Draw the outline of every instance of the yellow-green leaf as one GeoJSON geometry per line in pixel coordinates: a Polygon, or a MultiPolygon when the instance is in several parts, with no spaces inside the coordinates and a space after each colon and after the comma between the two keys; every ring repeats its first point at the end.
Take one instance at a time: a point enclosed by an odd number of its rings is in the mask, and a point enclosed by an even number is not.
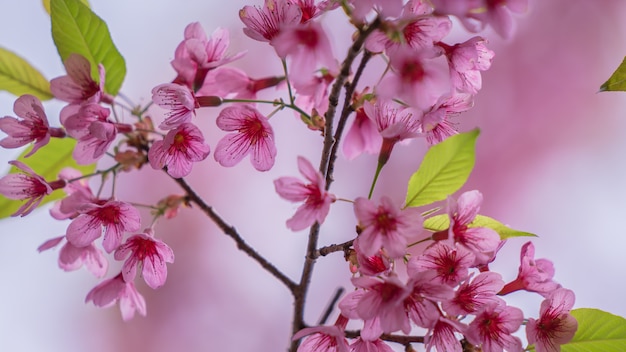
{"type": "Polygon", "coordinates": [[[560,347],[562,352],[586,352],[590,351],[613,352],[621,352],[626,351],[626,319],[622,317],[596,309],[583,308],[573,310],[571,313],[578,322],[578,329],[572,341],[560,347]]]}
{"type": "Polygon", "coordinates": [[[105,68],[106,73],[105,82],[105,90],[112,95],[117,95],[126,74],[126,68],[124,59],[115,46],[112,40],[106,23],[86,6],[78,0],[51,0],[51,18],[53,39],[62,60],[64,61],[73,53],[79,54],[86,58],[91,64],[93,78],[97,81],[98,77],[97,65],[101,63],[105,68]]]}
{"type": "Polygon", "coordinates": [[[50,85],[48,80],[26,60],[12,52],[0,47],[0,90],[4,90],[17,96],[25,94],[30,94],[35,96],[41,100],[48,100],[53,97],[50,91],[50,85]]]}
{"type": "Polygon", "coordinates": [[[457,191],[467,180],[473,168],[475,160],[475,143],[480,131],[476,128],[475,130],[453,136],[430,148],[426,154],[418,170],[411,177],[407,188],[406,206],[411,207],[421,206],[445,199],[449,195],[457,191]]]}
{"type": "MultiPolygon", "coordinates": [[[[490,217],[481,215],[477,215],[475,219],[467,226],[471,228],[480,227],[490,228],[497,232],[502,240],[514,237],[536,237],[536,235],[531,233],[515,230],[490,217]]],[[[424,222],[424,228],[430,231],[435,232],[442,231],[448,229],[450,225],[450,221],[447,214],[441,214],[425,219],[424,222]]]]}
{"type": "MultiPolygon", "coordinates": [[[[42,5],[43,3],[44,8],[49,15],[51,11],[50,6],[50,0],[42,0],[42,5]]],[[[87,0],[80,0],[82,3],[88,7],[90,7],[89,1],[87,0]]]]}
{"type": "Polygon", "coordinates": [[[600,86],[600,91],[626,91],[626,56],[617,69],[605,83],[600,86]]]}
{"type": "MultiPolygon", "coordinates": [[[[66,167],[71,167],[79,170],[84,174],[92,173],[95,170],[96,164],[86,165],[77,165],[72,156],[72,152],[76,143],[75,139],[67,138],[52,138],[48,144],[41,148],[34,154],[27,158],[23,156],[29,152],[27,150],[23,152],[18,159],[20,161],[32,168],[37,174],[43,177],[46,181],[50,182],[58,179],[58,175],[61,170],[66,167]]],[[[12,200],[0,195],[0,219],[8,217],[17,211],[24,201],[12,200]]],[[[64,196],[63,192],[56,191],[45,197],[41,203],[40,206],[49,202],[60,199],[64,196]]],[[[8,173],[16,173],[21,172],[13,165],[8,173]]]]}

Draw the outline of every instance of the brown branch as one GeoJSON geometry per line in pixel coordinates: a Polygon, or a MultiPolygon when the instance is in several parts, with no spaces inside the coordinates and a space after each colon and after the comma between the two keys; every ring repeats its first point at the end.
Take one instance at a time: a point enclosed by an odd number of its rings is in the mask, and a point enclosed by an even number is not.
{"type": "MultiPolygon", "coordinates": [[[[410,336],[402,335],[386,334],[382,334],[379,338],[385,341],[393,342],[405,345],[412,343],[424,343],[424,336],[410,336]]],[[[344,335],[348,338],[359,338],[361,331],[350,331],[346,330],[344,335]]]]}
{"type": "Polygon", "coordinates": [[[340,244],[335,244],[323,247],[314,252],[313,257],[318,258],[321,256],[325,256],[329,254],[334,252],[343,251],[344,253],[349,250],[349,249],[352,245],[354,241],[355,240],[351,240],[340,244]]]}
{"type": "Polygon", "coordinates": [[[235,241],[237,248],[245,253],[257,262],[263,268],[280,281],[295,295],[298,285],[289,278],[278,269],[271,263],[257,252],[256,250],[246,243],[234,227],[225,222],[213,209],[211,206],[207,205],[204,201],[189,185],[183,178],[173,178],[175,182],[179,184],[185,191],[189,200],[197,205],[220,229],[225,234],[230,237],[235,241]]]}
{"type": "MultiPolygon", "coordinates": [[[[350,73],[350,69],[355,59],[361,50],[366,38],[379,26],[380,20],[377,18],[366,30],[359,29],[359,35],[353,43],[348,51],[347,55],[342,64],[340,72],[334,83],[329,96],[329,106],[325,115],[325,131],[324,140],[319,169],[325,179],[328,172],[328,166],[330,154],[334,142],[334,138],[332,134],[334,116],[339,100],[339,96],[342,88],[350,73]]],[[[314,266],[316,261],[315,253],[317,249],[320,225],[316,222],[310,229],[308,239],[307,250],[300,281],[294,293],[294,314],[292,324],[292,335],[305,326],[303,319],[306,299],[314,266]]],[[[288,351],[296,352],[299,341],[292,341],[288,351]]]]}

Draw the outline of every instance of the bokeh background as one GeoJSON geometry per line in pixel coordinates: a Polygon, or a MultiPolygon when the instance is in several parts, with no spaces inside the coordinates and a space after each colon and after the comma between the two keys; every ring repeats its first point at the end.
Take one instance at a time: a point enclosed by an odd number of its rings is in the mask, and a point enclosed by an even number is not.
{"type": "MultiPolygon", "coordinates": [[[[619,0],[592,1],[578,0],[531,1],[530,13],[517,19],[517,34],[506,42],[487,30],[483,33],[496,53],[492,68],[483,75],[483,87],[474,109],[460,117],[462,130],[481,127],[476,167],[464,190],[480,189],[486,197],[481,211],[515,228],[539,234],[534,240],[538,258],[550,258],[556,266],[556,280],[576,293],[576,307],[593,307],[626,316],[623,294],[626,289],[626,230],[623,225],[626,212],[626,93],[596,93],[626,55],[626,3],[619,0]]],[[[289,339],[292,302],[289,292],[251,261],[195,209],[185,210],[174,220],[159,222],[155,232],[175,250],[176,258],[164,287],[154,291],[137,280],[139,291],[147,298],[148,315],[123,323],[117,307],[104,310],[83,303],[86,293],[99,282],[84,270],[67,274],[56,267],[58,250],[38,254],[36,248],[47,239],[63,234],[68,223],[52,221],[45,208],[24,218],[0,220],[0,351],[283,351],[289,339]]],[[[188,23],[198,20],[209,34],[218,26],[230,29],[232,53],[247,49],[249,54],[235,64],[255,78],[282,72],[271,48],[244,37],[236,11],[249,3],[242,1],[149,1],[91,0],[92,9],[107,22],[114,41],[126,60],[128,72],[122,92],[139,104],[149,102],[152,86],[172,80],[175,74],[169,63],[188,23]]],[[[256,173],[246,160],[232,169],[221,169],[210,156],[203,166],[197,165],[188,181],[263,254],[293,279],[299,277],[305,243],[305,232],[292,233],[283,225],[297,207],[280,199],[273,191],[272,180],[283,175],[297,176],[296,155],[305,155],[317,165],[320,136],[307,130],[287,111],[275,124],[279,154],[275,168],[269,173],[256,173]]],[[[38,0],[14,2],[0,1],[0,45],[26,58],[49,79],[65,73],[51,39],[49,18],[38,0]]],[[[347,267],[340,253],[321,259],[315,274],[306,314],[307,321],[313,324],[338,286],[350,288],[347,267]]],[[[383,172],[376,196],[386,193],[401,202],[407,178],[418,166],[425,148],[423,141],[415,141],[408,146],[396,148],[389,166],[383,172]]],[[[167,177],[149,169],[124,176],[119,185],[117,197],[145,203],[155,202],[166,194],[181,192],[167,177]]],[[[335,193],[350,199],[366,193],[375,165],[375,157],[363,156],[351,162],[341,161],[336,174],[335,193]]],[[[321,244],[339,243],[352,237],[354,223],[350,205],[337,202],[322,232],[321,244]]],[[[508,241],[494,266],[508,281],[516,276],[520,247],[527,239],[508,241]]],[[[338,15],[324,19],[325,27],[333,35],[335,54],[341,56],[351,33],[338,15]]],[[[213,125],[217,110],[199,113],[197,120],[213,149],[222,132],[213,125]]],[[[508,300],[536,317],[541,299],[536,295],[515,293],[508,300]]],[[[12,115],[13,96],[0,91],[0,116],[12,115]]],[[[4,173],[8,164],[20,151],[1,150],[0,168],[4,173]]],[[[56,121],[61,104],[49,102],[45,105],[51,121],[56,121]]],[[[450,41],[467,39],[467,34],[458,31],[450,41]]],[[[154,118],[160,120],[162,111],[154,109],[154,118]]],[[[108,276],[117,274],[117,267],[111,267],[108,276]]]]}

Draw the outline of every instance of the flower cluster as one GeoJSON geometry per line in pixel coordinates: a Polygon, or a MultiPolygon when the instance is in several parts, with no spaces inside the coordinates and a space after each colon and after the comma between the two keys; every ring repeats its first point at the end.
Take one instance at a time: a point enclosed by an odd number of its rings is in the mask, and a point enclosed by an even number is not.
{"type": "MultiPolygon", "coordinates": [[[[388,342],[423,343],[428,351],[460,351],[476,348],[486,352],[523,351],[521,338],[514,335],[525,322],[527,339],[539,351],[555,351],[572,338],[578,324],[570,313],[575,295],[555,282],[552,261],[534,258],[533,243],[523,245],[518,278],[508,283],[489,267],[504,244],[500,230],[506,226],[479,214],[483,194],[473,190],[452,198],[467,178],[472,166],[461,165],[453,175],[442,175],[425,161],[409,182],[410,199],[403,206],[388,194],[374,196],[377,180],[396,146],[421,138],[434,154],[445,143],[460,143],[455,119],[473,106],[474,97],[482,88],[481,73],[489,69],[494,55],[484,37],[474,36],[461,42],[449,42],[455,16],[469,31],[476,32],[490,25],[502,36],[512,35],[512,12],[523,12],[527,1],[325,0],[265,0],[263,5],[244,6],[239,13],[245,36],[270,45],[284,71],[257,79],[232,65],[246,52],[229,53],[230,33],[219,27],[208,37],[199,23],[191,23],[183,30],[183,39],[173,52],[173,79],[150,89],[154,109],[134,107],[126,96],[106,91],[107,67],[79,54],[70,54],[63,60],[67,74],[49,82],[53,97],[68,103],[59,114],[62,127],[50,127],[42,102],[33,95],[23,95],[15,101],[14,116],[0,117],[0,129],[7,134],[0,146],[13,149],[34,143],[22,160],[49,146],[51,138],[71,138],[73,161],[94,171],[65,168],[57,175],[39,175],[22,161],[10,162],[19,172],[0,178],[0,195],[25,202],[13,215],[26,216],[56,190],[63,189],[66,194],[49,210],[54,219],[69,222],[65,234],[43,243],[40,252],[60,245],[58,266],[67,272],[83,266],[98,278],[107,276],[108,255],[121,263],[121,272],[104,280],[87,294],[86,301],[105,308],[118,302],[124,320],[146,313],[146,302],[135,286],[138,271],[149,288],[156,289],[167,283],[167,263],[174,263],[174,251],[157,236],[158,220],[175,218],[181,205],[195,205],[244,251],[290,290],[296,303],[291,352],[354,351],[392,351],[388,342]],[[318,168],[306,157],[297,157],[297,167],[304,179],[283,175],[272,182],[278,197],[300,204],[285,225],[294,232],[310,229],[301,280],[293,281],[262,256],[195,191],[185,178],[213,152],[214,165],[234,167],[247,157],[255,171],[269,172],[279,159],[273,123],[292,114],[280,114],[284,109],[296,114],[303,123],[302,133],[321,134],[323,147],[318,168]],[[308,326],[303,319],[304,303],[316,259],[338,251],[344,251],[353,288],[338,304],[340,312],[334,325],[308,326]],[[115,181],[124,174],[149,165],[154,173],[163,172],[184,190],[184,195],[164,194],[155,206],[128,202],[116,192],[115,181]],[[340,149],[348,161],[364,153],[378,155],[378,165],[368,194],[349,199],[338,196],[339,190],[330,190],[340,149]],[[331,207],[351,206],[355,233],[343,244],[317,248],[320,228],[327,225],[331,207]],[[338,56],[323,20],[330,11],[343,11],[356,33],[344,57],[338,56]],[[521,290],[543,295],[538,318],[526,318],[520,309],[506,304],[505,295],[521,290]],[[215,112],[215,132],[223,136],[217,141],[205,140],[208,130],[199,109],[215,112]],[[258,99],[271,86],[284,95],[270,100],[258,99]],[[370,71],[369,61],[379,60],[385,68],[370,71]],[[140,209],[146,207],[153,212],[149,226],[140,209]],[[359,331],[346,330],[349,323],[362,325],[359,331]],[[437,188],[429,183],[434,180],[445,185],[437,188]],[[411,335],[418,328],[425,332],[421,336],[411,335]],[[345,98],[343,107],[338,106],[342,93],[345,98]],[[161,117],[155,126],[151,116],[161,117]],[[91,187],[99,179],[96,193],[91,187]]],[[[464,152],[475,153],[472,144],[456,145],[464,152]]]]}

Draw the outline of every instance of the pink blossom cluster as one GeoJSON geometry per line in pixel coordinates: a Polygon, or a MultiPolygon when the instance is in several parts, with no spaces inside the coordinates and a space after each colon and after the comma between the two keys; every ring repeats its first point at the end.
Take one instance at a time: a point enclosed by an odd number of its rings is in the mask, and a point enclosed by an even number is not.
{"type": "MultiPolygon", "coordinates": [[[[254,79],[243,70],[229,66],[246,53],[229,53],[230,33],[220,27],[208,37],[199,23],[191,23],[184,29],[182,42],[174,49],[174,79],[151,88],[152,116],[162,115],[156,128],[146,106],[145,110],[130,106],[127,97],[109,95],[105,90],[105,66],[98,65],[98,79],[92,77],[90,61],[75,53],[64,60],[67,75],[51,80],[50,89],[55,98],[68,103],[59,114],[62,127],[50,127],[41,101],[30,94],[16,99],[13,116],[0,117],[0,129],[7,134],[0,146],[13,149],[34,143],[26,158],[47,146],[51,138],[70,138],[76,141],[72,156],[79,165],[89,165],[105,159],[114,164],[86,174],[70,168],[63,169],[55,180],[47,180],[19,160],[10,163],[22,172],[0,178],[0,195],[25,202],[13,215],[26,216],[54,191],[62,188],[66,195],[49,210],[54,219],[69,221],[66,233],[39,246],[40,252],[60,245],[58,266],[67,272],[83,266],[98,278],[105,278],[109,264],[106,253],[123,264],[120,272],[102,281],[87,294],[86,301],[103,308],[118,303],[125,321],[136,314],[146,315],[146,302],[135,286],[138,269],[147,285],[155,290],[166,283],[168,263],[174,263],[174,251],[154,234],[158,219],[175,217],[181,205],[194,203],[250,256],[284,283],[297,299],[309,288],[306,276],[297,285],[246,244],[234,227],[226,223],[184,180],[198,163],[205,163],[212,149],[215,162],[222,167],[235,167],[245,158],[261,173],[271,170],[279,158],[273,124],[285,109],[295,113],[306,127],[301,132],[322,133],[324,148],[318,169],[307,157],[299,156],[295,162],[302,177],[282,176],[272,182],[278,197],[299,204],[285,226],[295,233],[309,228],[310,247],[317,247],[315,235],[336,203],[351,204],[356,230],[353,239],[339,247],[345,252],[354,289],[338,303],[340,313],[334,325],[307,326],[302,322],[295,322],[293,351],[391,351],[388,342],[424,343],[428,351],[462,351],[469,345],[487,352],[524,351],[521,339],[515,335],[525,323],[527,340],[539,351],[555,351],[571,339],[578,325],[570,313],[575,295],[555,282],[552,261],[534,258],[533,243],[523,245],[518,277],[506,285],[500,273],[489,270],[504,242],[494,228],[474,225],[483,199],[479,191],[466,192],[446,202],[447,228],[430,232],[426,230],[432,211],[400,204],[387,194],[372,198],[379,171],[389,161],[396,144],[404,144],[421,137],[431,147],[458,133],[455,118],[471,108],[482,86],[481,73],[489,69],[494,55],[484,38],[475,36],[459,43],[447,43],[455,15],[468,30],[476,32],[488,25],[504,37],[512,34],[512,14],[524,11],[528,0],[458,0],[454,1],[398,0],[265,0],[263,5],[245,5],[239,13],[245,36],[272,46],[284,72],[254,79]],[[185,191],[184,195],[164,195],[156,206],[121,201],[114,183],[124,173],[149,165],[156,172],[165,172],[185,191]],[[365,153],[378,155],[378,168],[369,195],[346,199],[330,191],[332,171],[340,144],[347,161],[365,153]],[[329,29],[321,22],[329,11],[343,11],[356,31],[353,44],[342,61],[336,54],[329,29]],[[515,291],[535,292],[545,297],[537,318],[525,318],[521,309],[508,305],[503,297],[515,291]],[[200,108],[218,109],[214,124],[223,136],[211,147],[197,113],[200,108]],[[381,60],[386,68],[369,73],[378,77],[365,84],[360,81],[369,60],[381,60]],[[272,86],[285,95],[271,100],[257,98],[272,86]],[[334,118],[341,90],[345,89],[345,105],[338,120],[334,118]],[[153,219],[148,226],[140,211],[143,206],[152,210],[153,219]],[[92,191],[92,182],[101,179],[97,192],[92,191]],[[351,62],[360,56],[362,62],[356,69],[351,62]],[[347,329],[349,324],[361,326],[357,332],[347,329]],[[110,179],[111,195],[103,195],[110,179]],[[410,335],[422,328],[423,336],[410,335]]],[[[322,249],[309,248],[305,273],[310,272],[322,249]]]]}

